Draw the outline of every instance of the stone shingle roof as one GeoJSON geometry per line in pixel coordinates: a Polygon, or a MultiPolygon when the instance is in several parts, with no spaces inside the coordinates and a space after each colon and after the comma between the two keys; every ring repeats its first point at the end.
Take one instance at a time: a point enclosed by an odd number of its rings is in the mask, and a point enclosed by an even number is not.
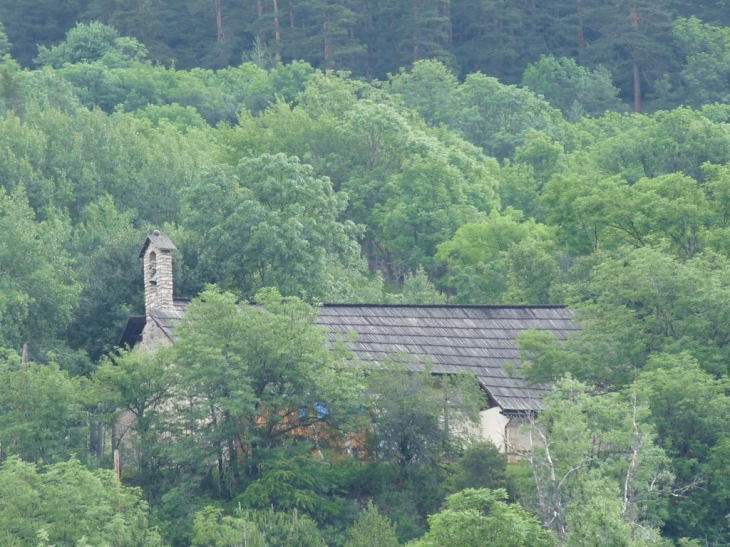
{"type": "MultiPolygon", "coordinates": [[[[318,324],[326,328],[329,341],[348,340],[351,333],[355,333],[355,343],[347,343],[358,359],[366,362],[399,361],[415,366],[419,363],[429,363],[435,374],[473,373],[494,403],[507,413],[536,411],[542,408],[541,400],[546,389],[527,386],[519,373],[521,363],[518,349],[513,342],[517,336],[529,329],[547,330],[553,332],[559,340],[565,340],[580,329],[573,321],[573,313],[562,306],[461,306],[324,304],[319,311],[318,324]],[[504,369],[507,363],[513,371],[511,375],[504,369]]],[[[184,317],[188,302],[176,301],[173,310],[151,310],[151,317],[171,340],[176,323],[184,317]]],[[[119,345],[134,345],[134,341],[126,333],[119,345]]]]}
{"type": "Polygon", "coordinates": [[[150,310],[149,315],[155,322],[170,340],[172,340],[174,333],[176,323],[183,319],[187,311],[187,306],[190,301],[175,300],[172,309],[154,309],[150,310]]]}
{"type": "Polygon", "coordinates": [[[341,339],[351,332],[357,333],[356,340],[350,347],[361,361],[399,360],[399,356],[408,356],[405,361],[413,362],[413,358],[432,364],[432,371],[438,374],[473,373],[496,405],[506,412],[519,412],[539,410],[544,389],[528,387],[519,375],[520,363],[519,349],[513,343],[517,336],[529,329],[550,330],[562,341],[578,331],[571,311],[557,306],[398,306],[372,305],[327,305],[321,308],[318,323],[328,328],[330,340],[341,339]],[[504,368],[509,363],[516,372],[511,375],[504,368]]]}
{"type": "Polygon", "coordinates": [[[161,234],[156,230],[153,234],[149,235],[145,241],[139,255],[140,258],[144,257],[145,251],[151,242],[157,250],[164,251],[171,251],[177,249],[168,236],[161,234]]]}
{"type": "MultiPolygon", "coordinates": [[[[172,340],[176,323],[183,319],[187,311],[187,306],[190,301],[181,299],[173,300],[173,309],[152,309],[149,314],[153,320],[171,341],[172,340]]],[[[141,339],[146,322],[146,316],[134,316],[129,318],[127,325],[118,344],[119,347],[134,347],[141,339]]]]}

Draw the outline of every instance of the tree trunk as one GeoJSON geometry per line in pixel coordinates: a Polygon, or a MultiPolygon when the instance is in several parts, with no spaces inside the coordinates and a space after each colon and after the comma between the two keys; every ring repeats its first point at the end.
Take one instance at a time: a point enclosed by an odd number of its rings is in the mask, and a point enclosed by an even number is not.
{"type": "MultiPolygon", "coordinates": [[[[496,73],[501,77],[503,68],[502,60],[503,61],[502,56],[498,56],[494,62],[494,69],[496,73]]],[[[497,18],[493,18],[493,27],[495,36],[499,36],[501,32],[501,22],[497,18]]]]}
{"type": "Polygon", "coordinates": [[[222,17],[222,13],[221,0],[214,0],[216,16],[217,34],[217,43],[221,45],[224,41],[224,33],[222,17]]]}
{"type": "Polygon", "coordinates": [[[93,416],[89,416],[89,453],[94,455],[94,456],[98,457],[100,443],[99,434],[99,430],[97,426],[97,421],[93,416]]]}
{"type": "Polygon", "coordinates": [[[578,56],[578,61],[580,66],[584,66],[585,61],[584,60],[585,38],[584,32],[583,9],[582,0],[577,0],[578,29],[578,47],[579,51],[578,56]]]}
{"type": "Polygon", "coordinates": [[[466,10],[462,8],[458,13],[457,24],[457,29],[455,39],[457,44],[463,44],[466,40],[465,36],[466,34],[466,10]]]}
{"type": "Polygon", "coordinates": [[[447,30],[447,41],[449,46],[453,46],[453,26],[451,14],[451,6],[450,1],[445,1],[443,7],[443,13],[446,20],[447,30]]]}
{"type": "MultiPolygon", "coordinates": [[[[641,114],[642,108],[640,72],[639,53],[638,47],[635,45],[633,49],[633,67],[634,101],[634,111],[641,114]]],[[[636,33],[638,34],[639,28],[639,18],[636,6],[632,6],[631,13],[631,21],[636,33]]]]}
{"type": "Polygon", "coordinates": [[[91,416],[89,420],[89,452],[95,456],[99,462],[102,458],[104,449],[104,439],[105,435],[103,421],[93,416],[91,416]]]}
{"type": "Polygon", "coordinates": [[[111,438],[112,446],[111,445],[112,451],[119,449],[120,443],[119,427],[117,419],[112,422],[111,438]]]}
{"type": "Polygon", "coordinates": [[[641,113],[642,109],[642,105],[640,73],[640,69],[638,57],[638,48],[635,47],[633,54],[633,68],[634,90],[634,111],[637,113],[641,113]]]}
{"type": "MultiPolygon", "coordinates": [[[[373,61],[373,51],[371,38],[369,39],[366,46],[366,56],[365,60],[366,70],[366,77],[370,80],[372,79],[374,74],[373,61]]],[[[369,6],[365,1],[362,6],[362,19],[364,22],[364,29],[365,33],[371,33],[373,26],[372,18],[370,17],[369,6]]]]}
{"type": "Polygon", "coordinates": [[[414,0],[414,11],[413,34],[413,63],[418,62],[420,54],[419,43],[419,35],[418,31],[419,19],[419,5],[418,0],[414,0]]]}
{"type": "Polygon", "coordinates": [[[280,45],[281,37],[280,27],[279,10],[279,5],[278,0],[274,0],[274,21],[275,35],[276,51],[275,55],[277,63],[281,61],[280,45]]]}
{"type": "Polygon", "coordinates": [[[330,26],[330,17],[327,13],[323,24],[324,42],[324,57],[326,72],[328,72],[334,68],[334,62],[332,48],[333,50],[332,42],[331,38],[329,34],[330,26]]]}
{"type": "Polygon", "coordinates": [[[264,37],[264,33],[262,25],[262,20],[264,8],[263,0],[256,0],[257,16],[257,20],[258,38],[260,46],[263,47],[266,43],[264,37]]]}

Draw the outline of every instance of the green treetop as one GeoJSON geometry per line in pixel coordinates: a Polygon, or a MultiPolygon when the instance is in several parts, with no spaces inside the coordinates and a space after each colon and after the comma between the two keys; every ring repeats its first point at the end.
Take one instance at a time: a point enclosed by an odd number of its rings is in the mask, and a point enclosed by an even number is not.
{"type": "Polygon", "coordinates": [[[88,24],[80,23],[66,34],[66,40],[57,45],[49,48],[40,45],[38,56],[34,62],[39,66],[51,66],[57,69],[67,63],[90,63],[99,61],[108,66],[120,66],[135,60],[143,60],[146,55],[146,48],[135,39],[127,37],[120,37],[116,29],[98,22],[93,22],[88,24]]]}

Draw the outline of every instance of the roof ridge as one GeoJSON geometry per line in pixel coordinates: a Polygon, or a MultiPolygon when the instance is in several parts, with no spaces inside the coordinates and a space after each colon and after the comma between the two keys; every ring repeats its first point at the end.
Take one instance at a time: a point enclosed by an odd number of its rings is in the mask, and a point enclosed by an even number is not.
{"type": "Polygon", "coordinates": [[[321,307],[349,307],[354,308],[359,307],[382,308],[424,308],[447,309],[565,309],[568,307],[564,304],[554,305],[471,305],[449,304],[387,304],[365,303],[360,304],[356,303],[322,303],[321,307]]]}

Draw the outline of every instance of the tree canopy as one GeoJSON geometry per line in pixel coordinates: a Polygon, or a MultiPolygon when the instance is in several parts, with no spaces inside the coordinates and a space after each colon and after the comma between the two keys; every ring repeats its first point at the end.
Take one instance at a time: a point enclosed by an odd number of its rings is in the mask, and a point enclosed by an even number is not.
{"type": "Polygon", "coordinates": [[[559,0],[548,2],[452,0],[100,1],[0,0],[0,491],[1,541],[13,546],[158,545],[425,545],[695,546],[729,544],[730,409],[728,405],[730,277],[730,93],[727,10],[715,2],[559,0]],[[568,306],[583,330],[572,340],[532,331],[518,339],[523,364],[505,371],[552,388],[542,413],[522,418],[523,434],[534,441],[519,464],[507,466],[505,453],[475,439],[479,415],[489,405],[473,376],[430,374],[430,362],[412,355],[375,365],[359,361],[315,325],[320,302],[435,305],[568,306]],[[174,240],[175,296],[192,300],[171,346],[148,352],[117,348],[126,320],[145,314],[139,245],[157,228],[174,240]],[[110,471],[122,446],[121,483],[110,471]]]}

